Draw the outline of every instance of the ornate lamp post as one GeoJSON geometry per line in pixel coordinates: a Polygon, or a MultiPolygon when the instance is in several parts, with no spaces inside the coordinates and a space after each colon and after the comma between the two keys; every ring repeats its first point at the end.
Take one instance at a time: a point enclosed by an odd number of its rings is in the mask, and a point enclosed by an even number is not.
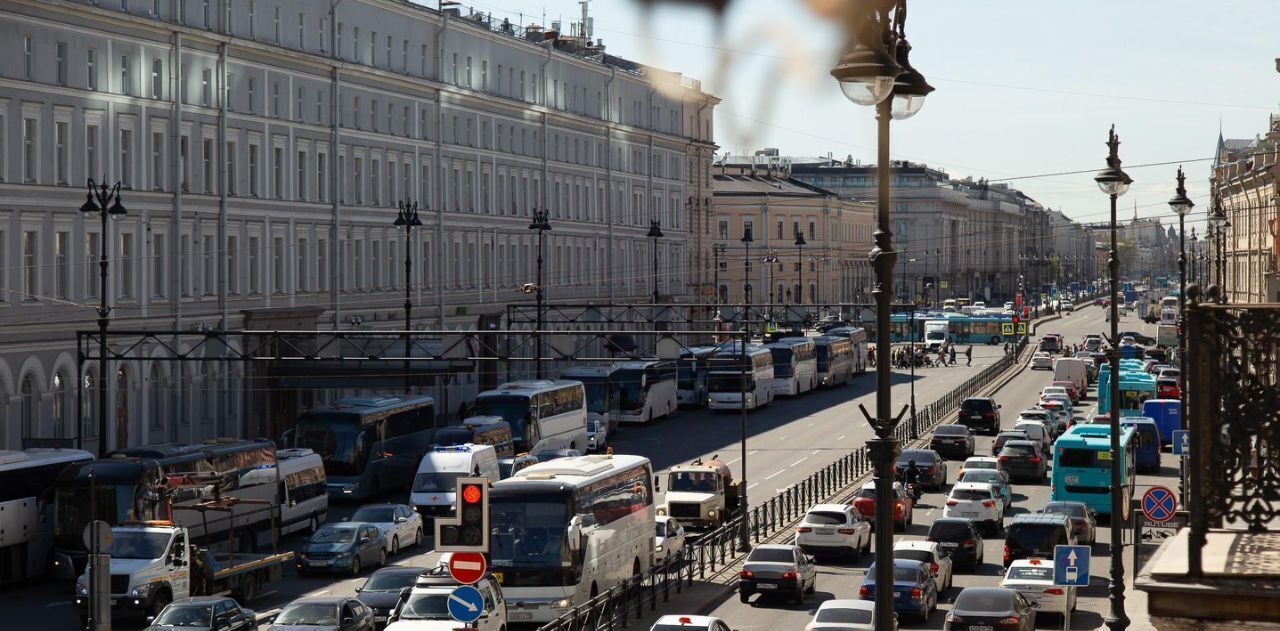
{"type": "MultiPolygon", "coordinates": [[[[1127,192],[1132,180],[1121,168],[1121,161],[1118,156],[1119,141],[1113,126],[1109,132],[1107,166],[1094,177],[1100,188],[1110,199],[1110,251],[1108,260],[1111,298],[1109,302],[1111,339],[1108,353],[1110,364],[1110,439],[1111,459],[1110,482],[1112,489],[1121,489],[1120,452],[1120,403],[1118,307],[1116,296],[1119,290],[1119,263],[1117,247],[1117,198],[1127,192]]],[[[1125,504],[1129,499],[1114,491],[1111,495],[1111,513],[1109,610],[1104,622],[1111,631],[1124,631],[1130,623],[1124,609],[1124,578],[1122,552],[1123,521],[1120,517],[1126,508],[1125,504]]]]}
{"type": "Polygon", "coordinates": [[[119,219],[128,214],[120,199],[121,182],[109,186],[105,181],[97,185],[91,177],[87,182],[86,200],[79,210],[88,218],[95,214],[99,215],[101,222],[99,237],[100,304],[97,309],[99,333],[99,372],[97,376],[98,396],[98,456],[105,459],[108,448],[108,355],[107,334],[111,309],[108,298],[108,262],[107,249],[112,240],[108,236],[108,219],[119,219]]]}
{"type": "Polygon", "coordinates": [[[653,257],[653,278],[652,282],[653,292],[653,302],[656,306],[659,302],[658,280],[659,278],[658,259],[658,239],[664,236],[660,227],[660,221],[655,219],[651,221],[651,225],[649,231],[646,236],[653,239],[652,251],[653,257]]]}
{"type": "MultiPolygon", "coordinates": [[[[740,241],[743,243],[745,250],[745,270],[743,283],[744,299],[744,303],[747,314],[750,314],[752,301],[752,288],[751,281],[752,269],[750,253],[750,246],[753,241],[752,226],[748,225],[744,227],[743,235],[740,241]]],[[[745,327],[749,330],[749,317],[745,319],[745,327]]]]}
{"type": "MultiPolygon", "coordinates": [[[[1179,291],[1178,302],[1179,306],[1178,321],[1179,342],[1178,347],[1178,361],[1181,366],[1186,356],[1186,348],[1185,337],[1182,333],[1185,309],[1186,279],[1186,252],[1185,217],[1191,210],[1194,204],[1186,195],[1185,178],[1181,165],[1176,173],[1177,185],[1174,197],[1169,200],[1169,207],[1178,215],[1179,225],[1179,291]]],[[[1180,415],[1182,429],[1186,429],[1187,423],[1185,418],[1186,406],[1185,395],[1180,392],[1180,415]]],[[[1185,491],[1180,476],[1179,487],[1179,493],[1181,500],[1185,502],[1185,491]]]]}
{"type": "Polygon", "coordinates": [[[771,322],[773,318],[773,306],[779,297],[775,295],[774,266],[780,260],[775,249],[767,249],[765,255],[762,259],[762,263],[767,266],[768,274],[769,303],[768,316],[771,322]]]}
{"type": "MultiPolygon", "coordinates": [[[[876,302],[876,338],[879,345],[888,348],[893,291],[892,274],[897,256],[892,246],[890,215],[889,131],[891,119],[906,119],[918,112],[925,97],[933,89],[908,62],[909,47],[905,37],[906,0],[873,0],[861,6],[862,10],[850,12],[852,37],[846,52],[831,72],[847,98],[859,105],[876,107],[878,138],[877,177],[877,228],[874,234],[875,246],[869,255],[877,278],[872,292],[876,302]]],[[[877,496],[885,500],[892,496],[893,462],[900,449],[893,432],[902,416],[893,416],[891,390],[891,364],[885,351],[876,365],[876,416],[869,419],[877,435],[867,443],[874,468],[874,482],[877,496]]],[[[875,509],[875,550],[887,560],[892,546],[892,505],[887,501],[877,501],[875,509]]],[[[890,631],[894,626],[893,589],[876,589],[875,600],[877,631],[890,631]]],[[[876,565],[875,583],[885,587],[893,584],[893,565],[883,561],[876,565]]]]}
{"type": "Polygon", "coordinates": [[[412,239],[411,234],[413,229],[422,225],[419,215],[417,203],[409,200],[398,201],[398,213],[393,225],[403,230],[405,234],[405,256],[404,260],[405,272],[405,299],[404,306],[405,328],[404,390],[406,395],[410,394],[410,372],[411,368],[410,355],[411,336],[407,333],[411,330],[411,315],[412,307],[411,296],[412,278],[411,274],[412,264],[412,239]]]}
{"type": "Polygon", "coordinates": [[[804,305],[804,296],[805,290],[803,282],[803,268],[804,264],[803,251],[803,247],[806,243],[805,237],[798,227],[794,231],[794,244],[798,249],[797,260],[798,276],[796,296],[796,303],[800,305],[804,305]]]}
{"type": "Polygon", "coordinates": [[[535,288],[537,324],[538,333],[535,334],[535,354],[536,378],[543,379],[542,342],[541,330],[544,326],[544,316],[545,298],[543,278],[544,244],[544,233],[552,229],[549,223],[549,211],[545,209],[540,210],[534,209],[532,221],[528,228],[538,232],[536,267],[537,284],[535,288]]]}

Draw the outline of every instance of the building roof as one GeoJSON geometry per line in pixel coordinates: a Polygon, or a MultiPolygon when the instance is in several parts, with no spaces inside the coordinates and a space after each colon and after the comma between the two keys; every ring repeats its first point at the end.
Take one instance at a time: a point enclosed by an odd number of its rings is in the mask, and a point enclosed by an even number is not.
{"type": "Polygon", "coordinates": [[[735,173],[717,173],[713,175],[713,189],[715,195],[781,195],[820,198],[826,196],[834,196],[834,194],[802,183],[789,177],[780,177],[773,175],[752,174],[748,171],[741,174],[735,173]]]}

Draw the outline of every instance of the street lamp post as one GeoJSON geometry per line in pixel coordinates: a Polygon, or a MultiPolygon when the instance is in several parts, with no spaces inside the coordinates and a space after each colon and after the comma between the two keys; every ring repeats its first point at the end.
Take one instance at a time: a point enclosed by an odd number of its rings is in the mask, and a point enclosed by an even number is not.
{"type": "Polygon", "coordinates": [[[98,455],[104,459],[108,450],[108,355],[107,334],[111,309],[108,303],[108,263],[107,248],[111,241],[108,237],[108,219],[119,219],[128,213],[120,201],[121,182],[109,186],[105,181],[97,185],[91,177],[87,182],[88,192],[80,210],[87,218],[97,213],[101,221],[99,240],[100,303],[97,309],[99,334],[99,371],[97,383],[98,395],[97,407],[98,417],[98,455]]]}
{"type": "Polygon", "coordinates": [[[750,246],[753,241],[752,228],[750,225],[745,225],[741,241],[744,245],[745,253],[744,294],[744,304],[747,317],[744,318],[744,328],[748,334],[745,339],[750,339],[750,319],[752,300],[752,288],[751,281],[752,269],[750,253],[750,246]]]}
{"type": "Polygon", "coordinates": [[[534,209],[532,221],[528,228],[537,231],[538,235],[536,266],[536,274],[537,278],[535,286],[537,330],[535,334],[535,356],[536,378],[543,379],[543,348],[541,331],[544,326],[544,316],[545,298],[543,276],[544,246],[544,233],[552,229],[549,223],[549,211],[545,209],[540,210],[534,209]]]}
{"type": "Polygon", "coordinates": [[[405,236],[405,256],[404,260],[405,272],[405,299],[404,306],[405,328],[404,390],[406,395],[410,394],[410,372],[411,368],[410,355],[411,337],[409,333],[411,329],[411,316],[412,308],[411,295],[412,279],[411,275],[412,263],[412,230],[422,225],[419,215],[417,203],[409,200],[398,201],[398,213],[393,225],[404,230],[405,236]]]}
{"type": "Polygon", "coordinates": [[[935,308],[941,308],[941,304],[940,291],[941,287],[940,274],[940,267],[942,255],[942,250],[939,248],[935,248],[935,273],[933,281],[933,304],[935,308]]]}
{"type": "MultiPolygon", "coordinates": [[[[1175,195],[1168,203],[1172,210],[1178,215],[1179,225],[1179,291],[1178,302],[1179,306],[1178,321],[1178,356],[1179,366],[1183,365],[1186,355],[1186,345],[1183,330],[1185,308],[1186,280],[1186,251],[1185,218],[1195,204],[1186,196],[1185,178],[1181,165],[1176,173],[1177,185],[1175,195]]],[[[1179,401],[1180,409],[1181,428],[1185,430],[1188,426],[1185,418],[1186,406],[1185,394],[1180,391],[1179,401]]],[[[1186,502],[1185,489],[1182,476],[1179,477],[1179,494],[1181,501],[1186,502]]]]}
{"type": "Polygon", "coordinates": [[[653,239],[652,253],[653,257],[653,278],[652,282],[653,292],[653,302],[655,306],[659,303],[659,292],[658,287],[659,271],[658,248],[658,239],[664,236],[661,230],[660,221],[656,219],[651,221],[651,225],[649,231],[646,236],[653,239]]]}
{"type": "MultiPolygon", "coordinates": [[[[876,107],[877,133],[877,225],[870,260],[877,276],[872,293],[876,303],[876,337],[879,346],[888,348],[893,292],[893,272],[897,255],[893,248],[890,218],[890,191],[889,140],[891,119],[906,119],[918,112],[925,98],[933,89],[908,62],[910,47],[905,38],[906,0],[880,0],[868,4],[852,25],[850,41],[845,53],[831,72],[847,98],[859,105],[876,107]]],[[[876,496],[884,500],[875,502],[875,551],[883,560],[876,564],[875,583],[883,587],[875,593],[876,631],[891,631],[895,625],[893,579],[893,564],[888,562],[893,543],[893,508],[890,502],[894,480],[893,464],[900,448],[893,433],[902,416],[901,412],[895,417],[891,408],[891,363],[884,352],[876,365],[876,410],[874,419],[868,416],[877,436],[866,443],[873,466],[876,496]]]]}
{"type": "Polygon", "coordinates": [[[725,252],[726,246],[722,243],[713,243],[713,249],[714,265],[713,276],[714,290],[716,298],[715,301],[717,305],[722,304],[724,301],[720,291],[719,279],[720,263],[720,258],[725,252]]]}
{"type": "Polygon", "coordinates": [[[794,243],[798,250],[797,259],[798,276],[796,296],[796,302],[799,306],[804,304],[804,298],[805,288],[803,284],[803,270],[804,264],[803,251],[803,247],[806,243],[805,237],[798,227],[794,231],[795,238],[794,243]]]}
{"type": "Polygon", "coordinates": [[[768,316],[771,322],[773,318],[773,306],[776,302],[777,297],[775,294],[774,267],[779,259],[776,250],[768,249],[765,256],[762,259],[762,263],[767,266],[768,274],[768,288],[769,302],[768,316]]]}
{"type": "Polygon", "coordinates": [[[1110,277],[1110,348],[1108,352],[1110,363],[1110,443],[1111,457],[1110,475],[1111,497],[1109,609],[1105,621],[1110,631],[1125,631],[1130,623],[1124,609],[1124,578],[1122,554],[1123,521],[1127,500],[1117,491],[1121,488],[1120,453],[1120,370],[1118,304],[1116,298],[1119,288],[1119,263],[1117,247],[1117,198],[1128,190],[1132,180],[1121,168],[1121,161],[1118,156],[1119,140],[1112,127],[1109,134],[1107,166],[1094,177],[1100,188],[1110,198],[1110,250],[1108,262],[1110,277]]]}

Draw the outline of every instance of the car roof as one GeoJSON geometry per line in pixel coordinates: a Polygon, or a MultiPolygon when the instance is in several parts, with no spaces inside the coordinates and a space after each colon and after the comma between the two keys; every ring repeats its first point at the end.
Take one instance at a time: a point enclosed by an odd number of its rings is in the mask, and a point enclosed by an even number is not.
{"type": "Polygon", "coordinates": [[[697,628],[709,628],[715,622],[719,621],[718,618],[707,616],[678,614],[676,615],[664,615],[656,621],[655,625],[687,626],[697,628]]]}
{"type": "Polygon", "coordinates": [[[1011,440],[1005,443],[1004,447],[1015,446],[1023,446],[1034,447],[1038,444],[1035,441],[1015,439],[1016,440],[1011,440]]]}
{"type": "Polygon", "coordinates": [[[995,487],[992,484],[983,482],[958,482],[953,485],[952,490],[991,490],[995,487]]]}
{"type": "Polygon", "coordinates": [[[848,599],[833,599],[822,602],[817,609],[830,609],[834,608],[853,609],[869,611],[874,611],[876,604],[873,600],[848,599]]]}
{"type": "Polygon", "coordinates": [[[177,599],[171,602],[171,604],[178,605],[209,605],[231,600],[231,598],[226,596],[197,596],[177,599]]]}
{"type": "Polygon", "coordinates": [[[1029,559],[1023,558],[1025,559],[1017,559],[1012,561],[1009,568],[1010,569],[1017,567],[1037,567],[1042,568],[1047,566],[1047,568],[1052,569],[1054,565],[1053,560],[1048,558],[1036,558],[1034,563],[1029,559]]]}
{"type": "Polygon", "coordinates": [[[807,510],[810,512],[822,510],[829,511],[847,511],[850,507],[846,504],[825,503],[812,506],[807,510]]]}
{"type": "Polygon", "coordinates": [[[371,575],[376,574],[384,575],[393,574],[413,574],[420,575],[424,572],[428,572],[430,568],[425,567],[403,566],[385,566],[374,571],[371,575]]]}
{"type": "Polygon", "coordinates": [[[761,550],[793,550],[797,548],[797,546],[793,544],[761,544],[754,547],[752,551],[761,550]]]}
{"type": "Polygon", "coordinates": [[[1044,513],[1021,513],[1014,516],[1010,524],[1031,523],[1045,523],[1058,524],[1069,520],[1068,516],[1060,514],[1044,513]]]}
{"type": "Polygon", "coordinates": [[[302,604],[322,604],[337,605],[351,599],[351,597],[345,596],[310,596],[296,599],[290,602],[289,605],[302,604]]]}
{"type": "MultiPolygon", "coordinates": [[[[957,602],[966,594],[971,594],[975,597],[983,597],[1002,596],[1012,601],[1012,595],[1016,591],[1008,588],[992,587],[982,587],[972,586],[963,588],[961,592],[952,603],[957,602]]],[[[953,612],[956,607],[953,606],[953,612]]]]}
{"type": "Polygon", "coordinates": [[[915,550],[922,549],[937,552],[941,549],[938,542],[918,540],[901,540],[894,543],[893,550],[915,550]]]}

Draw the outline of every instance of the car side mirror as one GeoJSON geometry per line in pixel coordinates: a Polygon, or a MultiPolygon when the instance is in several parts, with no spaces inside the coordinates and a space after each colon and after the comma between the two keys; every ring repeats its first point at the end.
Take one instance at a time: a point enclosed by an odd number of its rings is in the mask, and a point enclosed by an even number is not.
{"type": "Polygon", "coordinates": [[[364,544],[371,542],[371,538],[370,538],[366,536],[359,539],[359,543],[364,544]]]}
{"type": "Polygon", "coordinates": [[[343,616],[341,624],[345,626],[346,625],[354,624],[355,620],[354,616],[343,616]]]}

